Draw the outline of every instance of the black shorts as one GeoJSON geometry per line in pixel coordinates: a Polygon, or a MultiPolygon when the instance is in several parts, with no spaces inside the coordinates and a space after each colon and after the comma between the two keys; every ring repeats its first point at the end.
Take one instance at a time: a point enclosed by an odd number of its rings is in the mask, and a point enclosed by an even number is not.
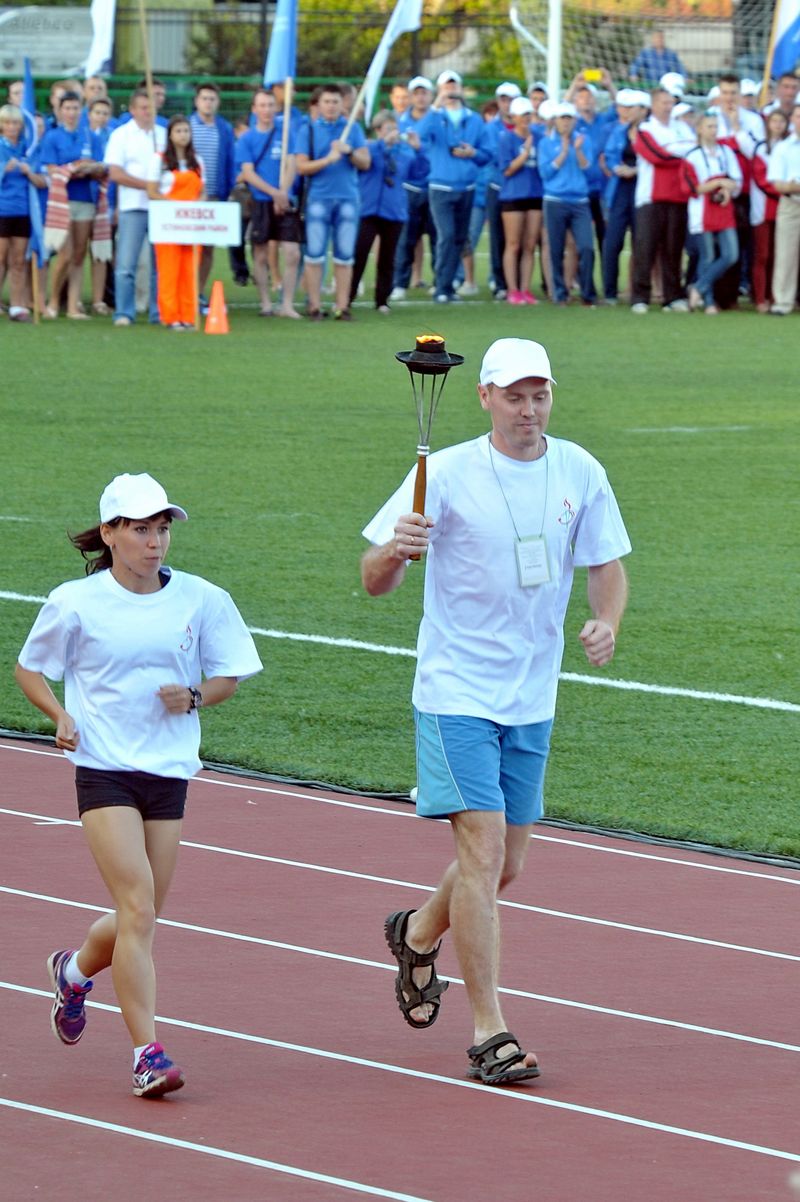
{"type": "Polygon", "coordinates": [[[30,216],[24,215],[22,216],[0,216],[0,238],[29,238],[31,231],[30,216]]]}
{"type": "Polygon", "coordinates": [[[260,245],[273,240],[299,243],[301,239],[300,215],[294,210],[277,216],[272,202],[254,201],[250,222],[250,236],[252,245],[260,245]]]}
{"type": "Polygon", "coordinates": [[[543,201],[542,197],[534,197],[508,201],[501,201],[500,206],[501,212],[516,212],[541,211],[543,207],[543,201]]]}
{"type": "Polygon", "coordinates": [[[137,809],[144,820],[174,820],[183,818],[188,784],[188,780],[177,778],[168,778],[137,771],[109,771],[77,766],[75,776],[79,816],[90,810],[116,806],[125,806],[137,809]]]}

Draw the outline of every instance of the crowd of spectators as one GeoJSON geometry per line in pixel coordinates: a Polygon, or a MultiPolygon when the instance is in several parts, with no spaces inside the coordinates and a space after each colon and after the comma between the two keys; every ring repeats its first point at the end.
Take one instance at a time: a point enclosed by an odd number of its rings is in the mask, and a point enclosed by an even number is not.
{"type": "Polygon", "coordinates": [[[195,325],[194,296],[204,311],[214,248],[181,254],[166,246],[156,259],[147,237],[148,205],[159,198],[237,199],[242,206],[244,239],[229,251],[234,280],[256,283],[261,315],[299,319],[294,293],[304,290],[308,319],[322,320],[329,291],[333,319],[348,321],[376,240],[374,307],[383,314],[411,295],[445,306],[479,294],[473,253],[486,226],[491,296],[510,305],[614,305],[629,295],[632,313],[703,311],[712,316],[750,301],[758,312],[785,316],[797,305],[800,254],[800,80],[791,73],[776,80],[768,103],[759,107],[757,84],[725,73],[704,99],[686,98],[687,78],[680,60],[657,38],[631,65],[629,81],[619,89],[605,67],[581,71],[559,99],[539,80],[524,90],[505,80],[479,111],[470,107],[459,72],[445,69],[434,82],[422,76],[394,85],[365,132],[352,84],[329,83],[313,90],[306,111],[294,105],[285,113],[282,84],[254,90],[248,111],[233,125],[220,115],[220,91],[213,81],[197,84],[192,113],[162,116],[168,92],[160,79],[136,86],[123,112],[115,115],[103,78],[58,81],[50,90],[50,114],[37,116],[38,138],[26,127],[20,82],[12,83],[0,112],[0,298],[7,275],[10,319],[29,322],[35,303],[46,320],[110,315],[121,328],[145,311],[150,321],[182,331],[195,325]],[[33,215],[41,217],[46,255],[35,280],[25,261],[33,215]],[[91,303],[83,296],[87,255],[91,263],[91,303]],[[622,280],[623,249],[629,240],[632,255],[622,280]],[[628,85],[658,77],[647,91],[628,85]],[[425,279],[426,245],[432,274],[425,279]]]}

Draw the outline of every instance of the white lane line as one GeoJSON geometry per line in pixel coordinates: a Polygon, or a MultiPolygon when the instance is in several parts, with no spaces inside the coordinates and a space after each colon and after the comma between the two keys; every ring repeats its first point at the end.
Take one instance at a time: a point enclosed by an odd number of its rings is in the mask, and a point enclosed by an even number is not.
{"type": "MultiPolygon", "coordinates": [[[[650,1015],[524,990],[500,986],[498,990],[501,994],[630,1021],[635,1021],[713,1037],[726,1039],[792,1053],[800,1053],[800,1046],[788,1043],[721,1029],[650,1015]]],[[[396,965],[256,936],[172,920],[158,918],[159,925],[193,933],[341,963],[396,973],[396,965]]],[[[110,913],[109,908],[43,895],[4,888],[0,891],[38,901],[98,913],[110,913]]],[[[461,987],[464,980],[456,976],[442,976],[446,980],[461,987]]]]}
{"type": "MultiPolygon", "coordinates": [[[[487,1096],[534,1104],[582,1115],[604,1119],[661,1133],[677,1135],[693,1140],[753,1152],[780,1159],[800,1162],[800,1154],[645,1119],[640,1117],[540,1096],[533,1093],[498,1089],[460,1078],[454,1078],[327,1050],[184,1021],[156,1016],[157,1022],[273,1048],[368,1068],[416,1079],[479,1091],[487,1096]]],[[[51,995],[44,991],[24,988],[0,982],[1,987],[50,999],[51,995]]],[[[101,1004],[87,1003],[101,1009],[119,1013],[118,1008],[101,1004]]],[[[91,1125],[104,1126],[99,1120],[87,1120],[91,1125]]],[[[28,1105],[1,1101],[25,1109],[28,1105]]],[[[165,1137],[159,1137],[166,1142],[175,1142],[165,1137]]],[[[58,1116],[63,1112],[53,1112],[58,1116]]]]}
{"type": "MultiPolygon", "coordinates": [[[[498,905],[510,909],[597,926],[748,954],[800,963],[800,955],[717,940],[698,936],[553,909],[499,898],[498,905]]],[[[213,854],[248,860],[377,884],[433,893],[437,887],[398,878],[392,878],[281,857],[181,839],[180,846],[213,854]]],[[[42,819],[40,815],[4,809],[0,809],[0,813],[42,819]]],[[[79,826],[77,822],[57,820],[44,825],[79,826]]],[[[0,887],[0,892],[6,891],[4,887],[0,887]]]]}
{"type": "MultiPolygon", "coordinates": [[[[531,839],[659,862],[667,864],[800,886],[800,875],[791,877],[758,871],[755,863],[753,869],[739,868],[686,860],[657,853],[608,847],[602,843],[594,844],[579,840],[533,833],[531,839]]],[[[196,776],[191,783],[201,784],[308,801],[336,807],[383,814],[404,819],[417,818],[412,806],[401,809],[371,804],[365,801],[351,801],[323,796],[321,792],[311,789],[306,792],[295,791],[285,786],[270,786],[247,782],[219,779],[209,776],[196,776]]],[[[11,746],[0,742],[0,750],[55,758],[68,763],[61,752],[11,746]]],[[[55,824],[76,825],[80,823],[0,807],[0,813],[17,814],[55,824]]],[[[611,831],[608,836],[598,836],[599,839],[615,838],[611,831]]],[[[794,871],[787,866],[787,872],[794,871]]]]}
{"type": "Polygon", "coordinates": [[[402,1202],[432,1202],[419,1196],[382,1188],[331,1175],[304,1169],[259,1157],[234,1152],[228,1149],[206,1144],[200,1144],[74,1113],[62,1111],[0,1097],[0,1104],[8,1108],[138,1139],[182,1150],[201,1153],[209,1156],[252,1166],[292,1177],[336,1186],[355,1193],[402,1202]]]}
{"type": "MultiPolygon", "coordinates": [[[[565,682],[587,684],[620,690],[732,704],[785,712],[800,713],[800,705],[775,699],[697,690],[681,687],[664,686],[567,672],[561,672],[558,679],[565,682]]],[[[311,643],[328,646],[360,650],[394,656],[416,658],[416,649],[373,643],[347,638],[339,638],[251,626],[247,629],[254,635],[276,639],[311,643]]],[[[43,603],[46,597],[0,590],[0,600],[4,600],[43,603]]]]}
{"type": "Polygon", "coordinates": [[[650,434],[660,434],[683,433],[687,434],[729,432],[746,432],[753,428],[746,425],[693,426],[677,426],[657,428],[628,428],[627,433],[650,434]]]}

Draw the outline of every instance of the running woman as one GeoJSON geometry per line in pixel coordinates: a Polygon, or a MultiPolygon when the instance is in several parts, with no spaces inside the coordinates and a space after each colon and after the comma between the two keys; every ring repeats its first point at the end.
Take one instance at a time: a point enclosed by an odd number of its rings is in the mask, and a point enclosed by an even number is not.
{"type": "Polygon", "coordinates": [[[155,1098],[184,1085],[184,1072],[167,1057],[154,1028],[156,985],[152,949],[156,918],[163,906],[176,863],[188,781],[199,769],[200,707],[219,704],[234,694],[239,681],[262,669],[251,635],[227,592],[203,579],[165,566],[173,519],[187,520],[186,510],[170,502],[163,487],[148,474],[116,476],[100,496],[100,524],[70,538],[87,561],[86,578],[61,584],[47,598],[21,651],[15,677],[28,699],[56,724],[56,744],[75,765],[78,809],[89,847],[115,908],[94,922],[79,950],[57,950],[50,955],[47,966],[54,993],[50,1027],[65,1045],[79,1042],[86,1023],[85,1002],[96,975],[110,966],[120,1008],[133,1043],[133,1093],[141,1097],[155,1098]],[[45,678],[64,681],[65,701],[62,707],[45,678]]]}

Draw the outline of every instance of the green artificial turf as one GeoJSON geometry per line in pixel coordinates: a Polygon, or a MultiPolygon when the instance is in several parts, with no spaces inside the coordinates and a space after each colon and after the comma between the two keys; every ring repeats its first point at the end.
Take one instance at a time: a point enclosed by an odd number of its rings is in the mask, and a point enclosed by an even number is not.
{"type": "MultiPolygon", "coordinates": [[[[422,573],[416,567],[397,594],[370,600],[360,588],[361,528],[411,466],[418,437],[406,370],[393,357],[421,332],[439,332],[467,361],[448,380],[433,433],[434,448],[471,437],[487,428],[474,391],[481,354],[493,337],[532,336],[547,344],[558,383],[550,432],[586,445],[607,467],[635,547],[628,561],[632,596],[613,664],[599,673],[588,667],[576,636],[586,615],[585,577],[578,573],[567,625],[566,672],[800,704],[797,587],[798,539],[798,324],[741,312],[710,318],[653,312],[640,319],[625,309],[514,309],[485,299],[456,306],[398,305],[389,318],[360,305],[353,325],[258,319],[253,289],[229,289],[231,334],[220,337],[174,333],[142,325],[115,331],[107,319],[0,328],[1,591],[40,596],[82,568],[64,533],[94,524],[98,495],[116,472],[150,470],[190,512],[191,522],[174,530],[172,563],[215,580],[232,592],[249,626],[411,649],[419,617],[422,573]]],[[[796,783],[798,712],[565,682],[561,688],[546,794],[549,815],[763,852],[800,855],[796,783]]],[[[266,672],[243,685],[234,701],[203,715],[203,757],[280,774],[384,791],[407,791],[414,781],[410,691],[414,659],[365,650],[257,636],[266,672]]],[[[11,669],[37,608],[29,602],[0,599],[0,725],[23,731],[49,728],[15,689],[11,669]]]]}

